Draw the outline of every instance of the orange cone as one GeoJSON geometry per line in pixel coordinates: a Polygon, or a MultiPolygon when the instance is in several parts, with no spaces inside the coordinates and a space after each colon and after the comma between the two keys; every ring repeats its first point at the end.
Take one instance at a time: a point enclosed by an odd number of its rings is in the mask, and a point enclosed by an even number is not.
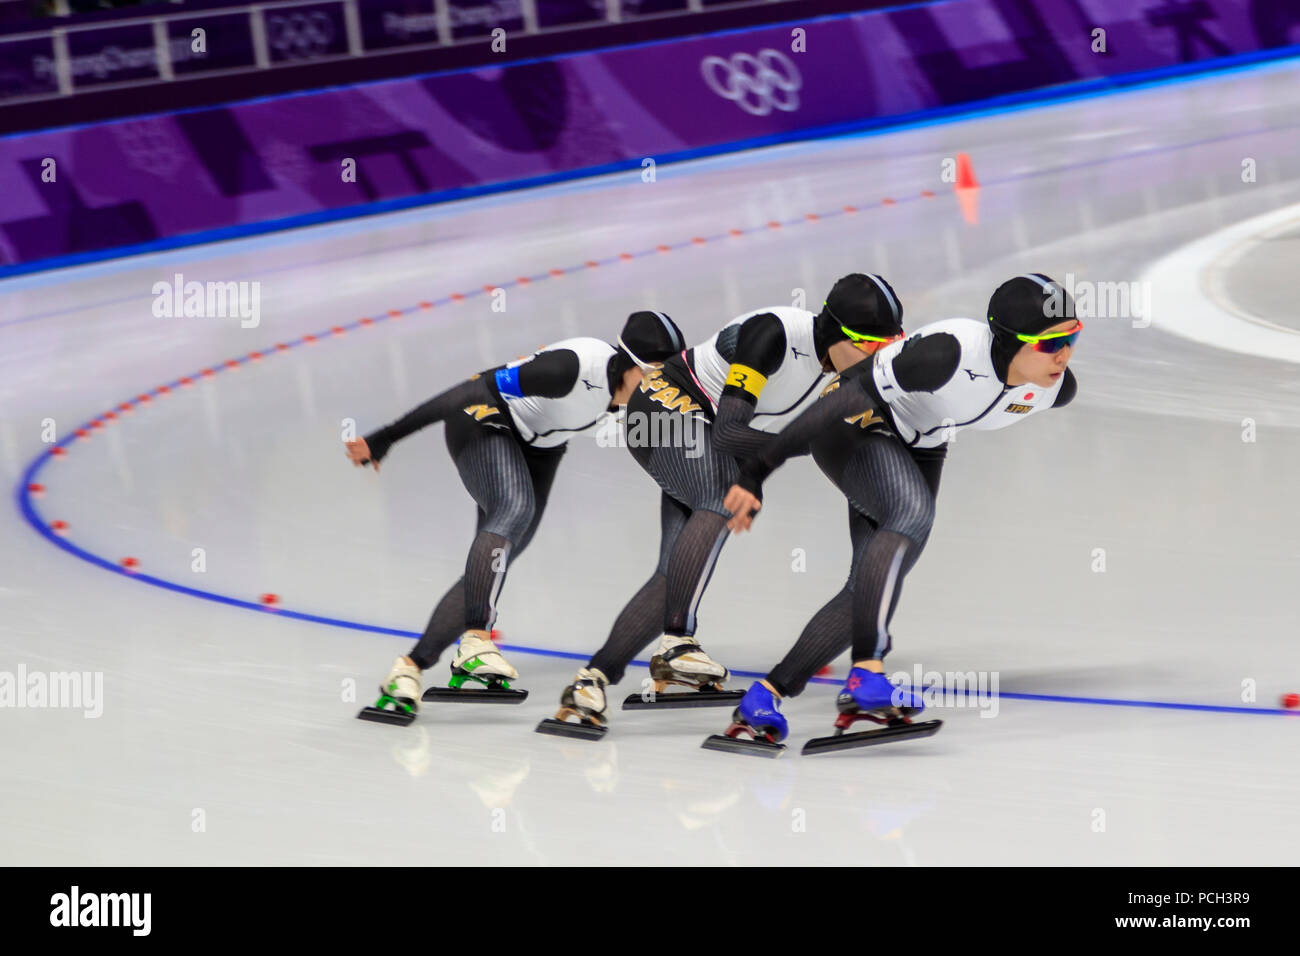
{"type": "Polygon", "coordinates": [[[978,225],[978,207],[979,187],[969,155],[965,153],[959,153],[956,158],[957,162],[957,176],[955,186],[955,192],[962,212],[963,218],[968,225],[978,225]]]}
{"type": "Polygon", "coordinates": [[[975,176],[969,155],[965,153],[960,153],[956,155],[957,169],[956,188],[960,190],[978,188],[979,184],[975,176]]]}

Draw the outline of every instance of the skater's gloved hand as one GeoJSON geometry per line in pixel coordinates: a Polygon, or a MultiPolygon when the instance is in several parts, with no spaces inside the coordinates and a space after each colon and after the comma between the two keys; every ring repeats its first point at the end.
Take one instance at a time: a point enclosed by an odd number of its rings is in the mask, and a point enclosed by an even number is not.
{"type": "Polygon", "coordinates": [[[365,438],[345,442],[347,458],[357,466],[371,465],[377,473],[379,469],[379,462],[382,457],[382,450],[378,449],[372,450],[365,438]]]}
{"type": "Polygon", "coordinates": [[[728,522],[728,528],[733,532],[737,533],[748,530],[761,507],[761,498],[740,484],[735,484],[729,490],[724,500],[724,507],[733,515],[728,522]]]}

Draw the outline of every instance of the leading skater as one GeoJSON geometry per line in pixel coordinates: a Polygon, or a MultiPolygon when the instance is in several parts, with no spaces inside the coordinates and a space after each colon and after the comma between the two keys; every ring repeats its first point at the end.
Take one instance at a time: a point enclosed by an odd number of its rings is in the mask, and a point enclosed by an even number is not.
{"type": "Polygon", "coordinates": [[[778,702],[801,693],[812,675],[851,646],[853,666],[837,700],[840,732],[858,718],[889,724],[891,730],[849,735],[860,743],[909,734],[910,717],[924,709],[919,693],[896,690],[884,675],[883,659],[892,646],[888,628],[906,575],[918,559],[930,533],[947,442],[961,429],[990,430],[1007,427],[1042,411],[1068,405],[1078,388],[1068,365],[1081,329],[1071,297],[1058,283],[1039,273],[1008,279],[990,297],[987,322],[958,318],[931,323],[841,376],[823,398],[788,426],[777,439],[741,466],[741,477],[725,498],[734,532],[748,529],[761,505],[761,482],[787,458],[810,450],[817,464],[848,499],[853,558],[847,583],[810,621],[789,653],[766,677],[751,686],[737,708],[726,736],[709,738],[715,749],[777,751],[789,728],[778,702]]]}
{"type": "MultiPolygon", "coordinates": [[[[851,274],[836,281],[819,313],[791,307],[763,308],[737,317],[706,342],[668,360],[661,373],[648,374],[628,404],[628,449],[661,488],[661,537],[657,569],[619,614],[604,644],[562,693],[559,713],[536,728],[541,732],[590,737],[602,735],[607,727],[605,687],[620,681],[634,656],[659,636],[650,674],[658,692],[675,683],[701,693],[689,703],[730,703],[740,695],[719,690],[729,673],[703,650],[695,638],[696,612],[728,532],[723,498],[738,476],[736,459],[758,453],[786,423],[815,401],[832,374],[866,358],[865,352],[902,337],[902,308],[891,286],[878,275],[851,274]],[[637,425],[661,416],[689,415],[695,442],[654,446],[635,440],[637,425]]],[[[654,705],[687,703],[680,694],[659,695],[654,705]]],[[[657,432],[680,433],[682,429],[661,428],[657,432]]]]}
{"type": "MultiPolygon", "coordinates": [[[[576,434],[596,431],[607,415],[626,403],[646,372],[684,348],[683,336],[672,320],[661,312],[639,311],[629,316],[616,346],[588,336],[567,339],[545,347],[529,357],[482,372],[438,395],[392,423],[346,445],[347,457],[357,466],[369,465],[377,471],[394,443],[433,423],[446,422],[446,445],[466,489],[478,505],[477,531],[466,562],[464,576],[449,589],[433,611],[422,637],[408,656],[399,657],[382,685],[379,703],[358,716],[385,722],[410,723],[419,707],[421,671],[432,667],[446,648],[459,641],[451,666],[453,692],[469,679],[483,684],[491,691],[506,691],[518,675],[489,637],[508,564],[524,552],[538,527],[567,441],[576,434]]],[[[500,695],[503,701],[522,698],[516,693],[500,695]]]]}

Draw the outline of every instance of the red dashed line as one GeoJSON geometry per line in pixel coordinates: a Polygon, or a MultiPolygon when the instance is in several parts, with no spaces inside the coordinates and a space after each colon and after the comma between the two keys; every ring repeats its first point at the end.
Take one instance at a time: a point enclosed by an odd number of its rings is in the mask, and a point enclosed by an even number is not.
{"type": "MultiPolygon", "coordinates": [[[[151,401],[150,394],[140,394],[135,400],[123,403],[88,423],[88,428],[78,429],[75,433],[77,440],[87,440],[91,432],[115,421],[120,416],[132,412],[136,404],[145,404],[151,401]]],[[[217,366],[203,369],[198,374],[179,378],[175,384],[191,388],[197,379],[214,377],[217,372],[225,370],[237,371],[241,365],[241,360],[229,359],[217,366]]],[[[689,243],[700,247],[718,239],[739,238],[754,230],[731,228],[725,233],[711,238],[692,236],[689,243]]],[[[244,361],[258,361],[275,353],[288,351],[293,345],[278,341],[272,348],[249,353],[244,361]]],[[[404,310],[390,309],[385,315],[375,318],[363,317],[353,324],[357,327],[368,328],[387,318],[398,319],[404,315],[404,310]]],[[[824,214],[812,212],[788,223],[772,220],[766,223],[766,228],[773,231],[785,225],[819,221],[824,214]]],[[[281,599],[277,594],[263,593],[258,600],[269,610],[277,610],[281,599]]],[[[66,536],[69,527],[66,521],[56,520],[48,526],[57,535],[66,536]]],[[[126,557],[118,563],[133,574],[139,565],[138,558],[126,557]]],[[[296,344],[314,345],[324,333],[307,333],[296,344]]],[[[539,278],[563,278],[568,270],[552,268],[539,278]]],[[[34,497],[43,497],[45,485],[31,484],[26,491],[34,497]]],[[[67,450],[60,445],[50,450],[51,456],[61,459],[67,456],[67,450]]],[[[637,258],[637,254],[625,251],[618,254],[617,261],[629,262],[637,258]]],[[[460,303],[468,297],[464,293],[452,292],[448,297],[451,302],[460,303]]],[[[661,243],[653,247],[657,253],[672,252],[675,246],[661,243]]],[[[163,384],[152,392],[159,396],[170,394],[173,388],[163,384]]],[[[422,300],[417,303],[418,309],[427,311],[435,308],[434,302],[422,300]]],[[[343,325],[330,328],[332,336],[343,336],[347,330],[343,325]]],[[[521,286],[530,285],[534,277],[520,276],[514,282],[521,286]]],[[[844,213],[853,214],[861,211],[858,206],[846,205],[841,208],[844,213]]],[[[602,264],[597,260],[589,259],[582,264],[587,268],[594,269],[602,264]]],[[[896,199],[885,197],[880,202],[881,207],[896,205],[896,199]]],[[[935,193],[929,190],[921,190],[920,198],[934,198],[935,193]]],[[[485,284],[482,290],[492,295],[498,287],[485,284]]]]}

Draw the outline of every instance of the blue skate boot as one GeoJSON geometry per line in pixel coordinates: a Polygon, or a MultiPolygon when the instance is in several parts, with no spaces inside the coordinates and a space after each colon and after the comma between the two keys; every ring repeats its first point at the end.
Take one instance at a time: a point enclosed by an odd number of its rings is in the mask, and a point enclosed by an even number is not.
{"type": "Polygon", "coordinates": [[[774,757],[786,749],[781,743],[789,734],[788,722],[779,709],[780,698],[761,682],[755,682],[744,695],[732,716],[732,722],[723,735],[712,735],[702,744],[703,748],[774,757]],[[740,739],[740,734],[747,734],[751,739],[740,739]]]}
{"type": "Polygon", "coordinates": [[[933,736],[942,727],[942,721],[935,720],[913,723],[911,718],[925,709],[919,692],[894,686],[884,674],[853,667],[837,699],[838,716],[833,735],[809,740],[801,751],[806,755],[873,745],[911,737],[933,736]],[[881,725],[881,729],[852,733],[844,733],[859,719],[881,725]]]}
{"type": "Polygon", "coordinates": [[[856,667],[850,671],[845,684],[837,698],[837,708],[842,715],[854,715],[864,712],[888,719],[897,716],[909,718],[925,709],[920,694],[893,685],[884,674],[856,667]]]}

